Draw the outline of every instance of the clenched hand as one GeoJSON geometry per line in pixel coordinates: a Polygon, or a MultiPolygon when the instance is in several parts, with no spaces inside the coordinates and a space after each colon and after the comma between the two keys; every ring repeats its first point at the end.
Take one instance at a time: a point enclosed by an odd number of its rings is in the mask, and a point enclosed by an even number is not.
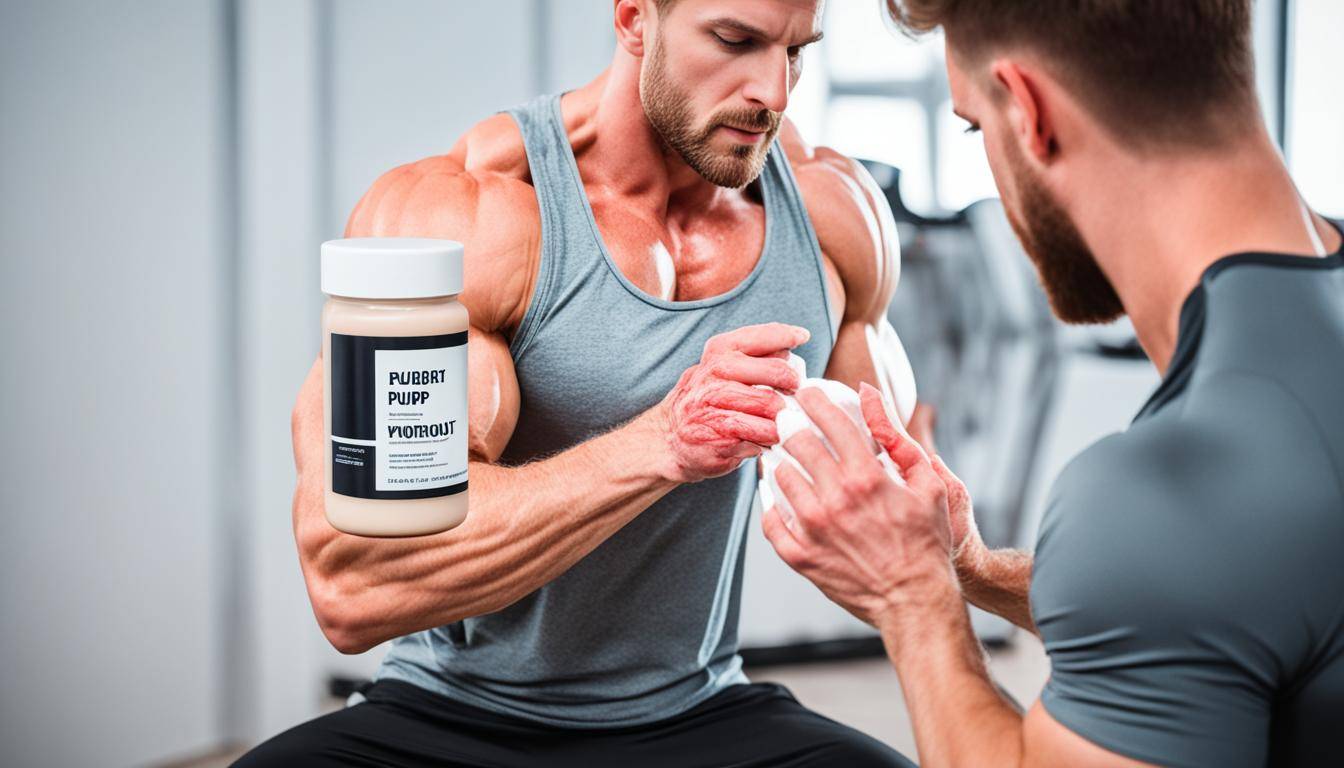
{"type": "Polygon", "coordinates": [[[774,419],[785,403],[775,389],[792,393],[801,383],[786,361],[788,351],[808,341],[809,333],[805,328],[777,323],[747,326],[713,337],[706,342],[700,361],[686,370],[658,407],[662,417],[669,465],[665,475],[678,482],[693,482],[726,474],[737,468],[743,460],[760,454],[763,448],[779,441],[774,419]]]}

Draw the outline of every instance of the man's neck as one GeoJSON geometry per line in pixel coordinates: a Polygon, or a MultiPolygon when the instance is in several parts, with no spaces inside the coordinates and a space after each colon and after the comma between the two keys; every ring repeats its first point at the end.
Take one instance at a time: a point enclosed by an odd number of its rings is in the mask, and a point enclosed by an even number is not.
{"type": "Polygon", "coordinates": [[[726,195],[740,196],[740,191],[717,187],[698,174],[676,152],[668,149],[648,120],[639,93],[640,61],[619,48],[610,67],[595,80],[567,95],[563,101],[563,111],[586,187],[625,198],[665,218],[672,208],[678,213],[704,210],[726,195]]]}
{"type": "MultiPolygon", "coordinates": [[[[1266,252],[1315,255],[1298,194],[1276,149],[1264,134],[1233,149],[1190,156],[1116,160],[1111,167],[1091,169],[1093,178],[1119,180],[1101,185],[1102,191],[1077,207],[1075,217],[1081,231],[1124,304],[1143,349],[1164,376],[1176,347],[1180,310],[1208,267],[1220,258],[1237,252],[1266,252]]],[[[1329,253],[1339,248],[1338,232],[1315,216],[1312,221],[1329,253]]]]}

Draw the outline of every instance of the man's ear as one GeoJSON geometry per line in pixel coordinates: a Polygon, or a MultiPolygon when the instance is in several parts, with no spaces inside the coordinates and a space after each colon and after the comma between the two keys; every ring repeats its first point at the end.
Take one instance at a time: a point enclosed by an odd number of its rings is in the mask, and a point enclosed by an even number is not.
{"type": "Polygon", "coordinates": [[[647,20],[647,0],[616,0],[614,6],[614,29],[618,45],[633,57],[642,58],[645,52],[644,38],[647,20]]]}
{"type": "Polygon", "coordinates": [[[1049,162],[1057,148],[1055,131],[1050,115],[1042,98],[1042,92],[1031,73],[1023,70],[1013,60],[1001,59],[994,62],[991,67],[992,76],[1005,90],[1008,103],[1008,120],[1015,136],[1028,156],[1043,164],[1049,162]]]}

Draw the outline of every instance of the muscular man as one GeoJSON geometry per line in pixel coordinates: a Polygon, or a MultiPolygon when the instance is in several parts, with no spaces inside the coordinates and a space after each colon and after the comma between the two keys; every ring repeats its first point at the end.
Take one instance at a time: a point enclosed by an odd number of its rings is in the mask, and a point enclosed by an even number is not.
{"type": "Polygon", "coordinates": [[[911,407],[913,376],[884,313],[899,277],[894,223],[878,189],[856,163],[827,149],[808,147],[782,116],[806,46],[820,37],[820,0],[618,0],[613,4],[617,47],[609,70],[583,88],[487,118],[447,153],[395,169],[375,182],[351,216],[347,236],[441,236],[466,243],[465,303],[470,311],[470,514],[460,528],[432,537],[383,541],[340,534],[323,519],[321,382],[315,367],[298,398],[293,425],[299,478],[293,519],[303,571],[318,621],[334,647],[353,654],[394,639],[365,702],[290,730],[253,751],[242,764],[663,765],[905,765],[903,758],[875,740],[807,711],[780,686],[747,684],[736,649],[745,528],[757,479],[754,457],[778,438],[772,421],[782,398],[799,383],[784,359],[791,349],[832,379],[877,384],[911,407]]]}
{"type": "Polygon", "coordinates": [[[888,3],[898,22],[918,31],[944,27],[952,98],[957,112],[982,131],[1002,200],[1061,320],[1098,323],[1127,313],[1164,381],[1127,431],[1100,441],[1074,460],[1054,484],[1034,554],[988,551],[975,532],[967,490],[941,463],[890,427],[875,390],[863,391],[866,419],[904,472],[904,486],[883,474],[848,419],[812,391],[799,398],[841,454],[838,463],[806,433],[784,443],[814,481],[793,472],[777,477],[799,521],[792,531],[768,510],[764,524],[777,551],[836,600],[880,627],[913,717],[921,761],[925,766],[1307,766],[1344,765],[1344,569],[1339,566],[1344,536],[1344,257],[1339,230],[1306,210],[1261,120],[1254,88],[1248,0],[1086,3],[911,0],[888,3]],[[989,684],[962,597],[1040,634],[1053,668],[1041,698],[1023,718],[989,684]]]}

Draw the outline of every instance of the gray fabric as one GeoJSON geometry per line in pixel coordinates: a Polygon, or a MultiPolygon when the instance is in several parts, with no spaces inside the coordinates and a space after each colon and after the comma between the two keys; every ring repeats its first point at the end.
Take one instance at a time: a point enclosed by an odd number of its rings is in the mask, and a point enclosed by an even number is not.
{"type": "Polygon", "coordinates": [[[1344,484],[1344,254],[1323,259],[1263,254],[1232,255],[1212,266],[1182,309],[1177,353],[1163,383],[1128,431],[1102,440],[1075,459],[1056,482],[1039,534],[1031,595],[1033,612],[1053,664],[1042,700],[1047,711],[1066,727],[1109,750],[1163,766],[1344,766],[1344,484]]]}
{"type": "MultiPolygon", "coordinates": [[[[654,504],[560,577],[502,611],[396,639],[377,676],[403,680],[487,710],[571,728],[644,724],[681,713],[727,687],[745,681],[737,651],[737,627],[746,527],[756,483],[755,460],[726,476],[680,487],[654,504]]],[[[750,324],[779,321],[809,328],[812,339],[797,351],[813,371],[825,370],[834,341],[828,315],[820,250],[783,152],[774,147],[759,181],[767,219],[764,250],[752,274],[727,294],[695,301],[669,302],[644,294],[622,275],[601,242],[560,117],[559,96],[547,96],[510,112],[522,130],[542,219],[542,254],[534,298],[510,347],[522,393],[521,417],[502,460],[516,464],[546,456],[610,430],[659,402],[700,354],[710,336],[750,324]]]]}

